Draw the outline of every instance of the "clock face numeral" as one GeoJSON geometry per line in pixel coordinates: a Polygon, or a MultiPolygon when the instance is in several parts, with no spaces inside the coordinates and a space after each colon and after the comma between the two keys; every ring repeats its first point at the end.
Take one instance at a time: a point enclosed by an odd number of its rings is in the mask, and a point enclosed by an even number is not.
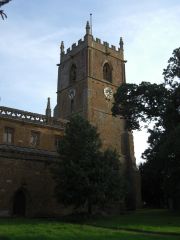
{"type": "Polygon", "coordinates": [[[109,100],[113,98],[113,92],[111,88],[110,87],[106,87],[105,89],[104,87],[104,94],[107,100],[108,99],[109,100]]]}
{"type": "Polygon", "coordinates": [[[75,97],[75,89],[70,89],[68,95],[71,100],[75,97]]]}

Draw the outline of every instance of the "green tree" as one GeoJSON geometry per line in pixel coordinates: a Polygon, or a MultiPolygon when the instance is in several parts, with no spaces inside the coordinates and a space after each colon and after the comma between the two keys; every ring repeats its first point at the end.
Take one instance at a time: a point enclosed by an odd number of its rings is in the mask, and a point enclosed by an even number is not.
{"type": "MultiPolygon", "coordinates": [[[[1,11],[0,9],[0,15],[3,20],[6,18],[7,18],[7,16],[2,9],[1,11]]],[[[5,4],[6,4],[10,1],[12,0],[0,0],[0,7],[5,4]]]]}
{"type": "Polygon", "coordinates": [[[127,128],[131,130],[141,130],[142,124],[148,129],[149,135],[150,133],[148,140],[149,146],[143,154],[143,158],[147,161],[143,164],[140,167],[142,178],[143,199],[149,204],[158,206],[173,205],[174,209],[180,207],[178,203],[180,200],[180,160],[179,148],[180,126],[180,48],[178,48],[173,51],[173,56],[169,59],[167,68],[163,71],[164,79],[164,84],[152,84],[147,82],[143,82],[139,85],[133,84],[124,84],[120,87],[115,95],[115,102],[112,110],[114,115],[122,115],[127,120],[127,128]],[[153,128],[149,127],[150,122],[153,128]]]}
{"type": "Polygon", "coordinates": [[[56,181],[56,186],[55,191],[57,199],[66,206],[73,206],[76,208],[83,207],[87,208],[89,214],[91,214],[94,206],[102,207],[113,201],[117,202],[122,200],[122,179],[120,163],[118,154],[114,151],[110,150],[103,152],[100,151],[101,143],[99,136],[95,127],[91,125],[88,121],[79,116],[74,116],[66,126],[65,135],[61,142],[59,152],[61,156],[61,160],[58,165],[54,173],[56,181]]]}

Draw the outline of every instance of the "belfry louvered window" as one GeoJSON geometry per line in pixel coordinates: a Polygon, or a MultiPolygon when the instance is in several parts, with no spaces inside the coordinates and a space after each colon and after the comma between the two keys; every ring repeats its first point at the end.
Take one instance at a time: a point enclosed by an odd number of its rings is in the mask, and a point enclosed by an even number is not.
{"type": "Polygon", "coordinates": [[[107,63],[105,63],[103,67],[103,79],[107,81],[112,82],[112,70],[109,64],[107,63]]]}
{"type": "Polygon", "coordinates": [[[75,64],[74,63],[71,67],[70,72],[70,83],[74,83],[72,82],[76,81],[77,75],[77,68],[75,64]]]}

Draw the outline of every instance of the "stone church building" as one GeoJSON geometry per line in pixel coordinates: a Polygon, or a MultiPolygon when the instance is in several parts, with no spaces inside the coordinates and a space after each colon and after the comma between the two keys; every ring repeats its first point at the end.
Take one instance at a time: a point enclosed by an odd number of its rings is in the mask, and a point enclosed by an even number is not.
{"type": "Polygon", "coordinates": [[[134,179],[132,183],[135,187],[135,196],[138,203],[139,189],[137,182],[137,173],[133,145],[133,135],[125,130],[125,120],[119,117],[113,117],[111,111],[113,100],[113,95],[119,86],[126,81],[125,76],[125,63],[122,37],[120,40],[120,45],[118,49],[114,46],[93,37],[91,33],[91,29],[87,21],[85,36],[65,51],[64,45],[61,41],[60,52],[60,64],[58,64],[58,73],[57,104],[54,110],[54,114],[51,114],[50,99],[48,101],[45,115],[20,110],[2,106],[0,108],[0,216],[49,216],[54,216],[66,214],[70,212],[57,202],[54,196],[54,181],[51,173],[51,169],[61,157],[58,154],[57,149],[61,141],[67,121],[73,114],[80,114],[91,123],[96,126],[100,135],[104,149],[109,147],[118,151],[120,155],[120,160],[125,166],[128,162],[134,170],[134,179]]]}

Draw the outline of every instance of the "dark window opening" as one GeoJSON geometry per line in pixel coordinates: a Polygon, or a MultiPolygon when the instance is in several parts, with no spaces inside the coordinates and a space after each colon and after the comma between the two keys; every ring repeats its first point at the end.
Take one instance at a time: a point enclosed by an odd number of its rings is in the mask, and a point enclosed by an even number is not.
{"type": "Polygon", "coordinates": [[[38,132],[32,131],[31,134],[30,142],[31,146],[36,147],[39,145],[40,141],[40,133],[38,132]]]}
{"type": "Polygon", "coordinates": [[[13,207],[13,215],[17,216],[21,216],[21,217],[25,216],[26,210],[26,198],[25,193],[21,190],[20,190],[16,192],[14,196],[13,207]]]}
{"type": "Polygon", "coordinates": [[[5,127],[4,131],[3,140],[4,143],[11,144],[14,142],[14,129],[13,128],[5,127]]]}
{"type": "Polygon", "coordinates": [[[55,136],[55,140],[54,144],[57,151],[59,150],[61,144],[62,138],[62,136],[55,136]]]}
{"type": "Polygon", "coordinates": [[[112,72],[111,68],[108,63],[105,63],[103,67],[103,79],[107,81],[112,82],[112,72]]]}
{"type": "Polygon", "coordinates": [[[70,104],[70,110],[72,114],[74,111],[74,99],[71,99],[71,104],[70,102],[71,106],[70,104]]]}
{"type": "Polygon", "coordinates": [[[70,83],[74,83],[72,82],[76,81],[77,75],[77,68],[75,64],[74,63],[71,67],[70,72],[70,83]]]}

